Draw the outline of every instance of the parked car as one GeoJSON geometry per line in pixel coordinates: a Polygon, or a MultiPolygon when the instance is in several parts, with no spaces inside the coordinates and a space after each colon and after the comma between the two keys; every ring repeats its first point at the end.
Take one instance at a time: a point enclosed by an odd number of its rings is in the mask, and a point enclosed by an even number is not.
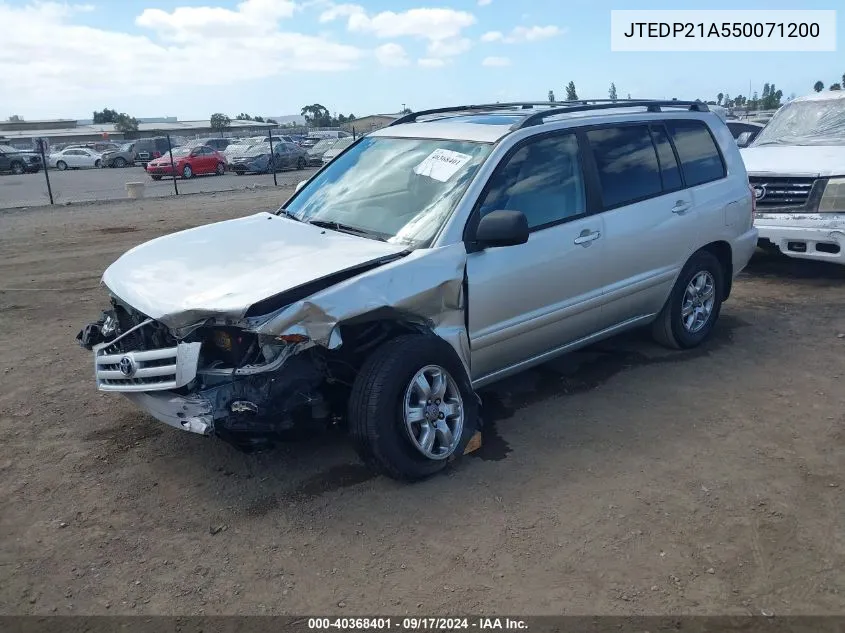
{"type": "Polygon", "coordinates": [[[8,145],[0,145],[0,172],[10,172],[17,175],[27,173],[35,173],[39,171],[42,165],[41,157],[38,153],[34,152],[20,150],[8,145]]]}
{"type": "Polygon", "coordinates": [[[100,166],[107,167],[121,168],[134,165],[136,153],[135,142],[128,142],[121,146],[116,150],[108,151],[103,153],[101,158],[102,162],[100,166]]]}
{"type": "Polygon", "coordinates": [[[251,147],[243,154],[235,157],[232,161],[230,169],[239,175],[247,173],[269,173],[285,169],[304,169],[307,165],[307,156],[304,150],[294,143],[274,142],[272,148],[272,154],[270,143],[262,143],[251,147]]]}
{"type": "Polygon", "coordinates": [[[845,91],[825,91],[794,99],[779,109],[749,147],[741,152],[755,192],[758,212],[755,224],[758,228],[762,246],[791,257],[845,264],[845,140],[845,91]]]}
{"type": "Polygon", "coordinates": [[[335,145],[338,141],[338,139],[322,139],[312,146],[306,149],[308,164],[312,166],[317,166],[322,165],[322,161],[323,155],[335,145]]]}
{"type": "Polygon", "coordinates": [[[150,161],[161,157],[168,153],[169,149],[179,147],[175,139],[171,138],[169,143],[167,137],[151,137],[135,141],[135,162],[145,168],[150,161]]]}
{"type": "Polygon", "coordinates": [[[746,147],[751,143],[765,126],[764,124],[747,121],[729,120],[726,123],[736,142],[739,147],[746,147]]]}
{"type": "Polygon", "coordinates": [[[182,146],[187,147],[193,147],[205,145],[217,151],[222,152],[230,145],[236,142],[236,139],[232,138],[203,138],[201,139],[196,139],[185,142],[182,146]]]}
{"type": "Polygon", "coordinates": [[[172,162],[170,153],[154,160],[147,164],[146,170],[153,180],[159,180],[164,176],[175,176],[189,179],[196,175],[211,174],[224,175],[226,167],[226,159],[222,154],[207,146],[181,147],[172,151],[172,162]]]}
{"type": "Polygon", "coordinates": [[[497,104],[418,112],[364,137],[301,186],[280,209],[194,228],[134,247],[106,270],[102,281],[112,296],[110,308],[76,337],[93,352],[98,390],[121,393],[158,419],[175,427],[252,448],[302,425],[342,424],[368,466],[395,478],[414,480],[433,474],[464,453],[479,429],[479,388],[564,353],[649,323],[658,342],[673,348],[695,348],[711,335],[735,276],[745,267],[756,246],[753,197],[738,149],[725,123],[699,102],[629,100],[614,106],[603,103],[540,108],[497,104]]]}
{"type": "Polygon", "coordinates": [[[321,163],[326,164],[330,162],[346,149],[354,143],[354,139],[348,137],[339,139],[326,151],[323,154],[321,158],[321,163]]]}
{"type": "Polygon", "coordinates": [[[48,161],[49,166],[60,170],[90,168],[99,168],[102,163],[101,155],[94,151],[86,148],[76,147],[70,147],[63,150],[49,154],[48,161]]]}

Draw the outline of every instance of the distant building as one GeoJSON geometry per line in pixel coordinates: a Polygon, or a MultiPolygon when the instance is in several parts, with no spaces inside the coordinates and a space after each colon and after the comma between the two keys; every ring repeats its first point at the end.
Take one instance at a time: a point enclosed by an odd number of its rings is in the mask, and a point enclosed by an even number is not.
{"type": "Polygon", "coordinates": [[[376,114],[358,118],[350,122],[343,123],[340,127],[344,130],[350,132],[354,131],[357,134],[365,134],[385,127],[400,117],[400,114],[376,114]]]}
{"type": "MultiPolygon", "coordinates": [[[[139,120],[139,131],[125,134],[115,130],[114,124],[87,124],[74,120],[7,121],[0,122],[0,135],[17,145],[29,145],[35,138],[46,137],[52,145],[59,143],[96,141],[105,139],[119,141],[169,134],[190,138],[195,138],[218,133],[212,129],[209,120],[189,121],[179,121],[168,116],[165,121],[147,122],[139,120]]],[[[276,125],[249,121],[232,120],[229,128],[224,132],[224,136],[242,136],[259,134],[276,125]]]]}

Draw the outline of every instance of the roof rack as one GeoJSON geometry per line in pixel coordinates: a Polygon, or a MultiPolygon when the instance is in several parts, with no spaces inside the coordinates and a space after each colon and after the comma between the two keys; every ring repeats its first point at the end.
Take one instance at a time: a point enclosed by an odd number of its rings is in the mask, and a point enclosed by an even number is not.
{"type": "Polygon", "coordinates": [[[531,114],[511,128],[513,131],[536,125],[542,124],[546,117],[582,111],[598,110],[633,107],[646,107],[648,112],[661,112],[661,107],[682,107],[694,112],[708,112],[709,108],[705,103],[697,101],[661,100],[619,100],[615,101],[605,100],[598,100],[594,101],[570,102],[578,105],[551,108],[546,110],[531,114]]]}
{"type": "Polygon", "coordinates": [[[407,114],[391,122],[388,127],[417,121],[418,117],[439,114],[445,114],[491,110],[533,109],[544,107],[536,112],[528,113],[525,118],[512,126],[512,131],[541,124],[546,117],[573,112],[634,107],[646,107],[649,112],[660,112],[662,107],[681,107],[698,112],[706,112],[710,110],[705,103],[697,101],[657,100],[595,99],[597,100],[579,100],[560,102],[539,101],[533,102],[515,102],[467,105],[429,109],[407,114]]]}

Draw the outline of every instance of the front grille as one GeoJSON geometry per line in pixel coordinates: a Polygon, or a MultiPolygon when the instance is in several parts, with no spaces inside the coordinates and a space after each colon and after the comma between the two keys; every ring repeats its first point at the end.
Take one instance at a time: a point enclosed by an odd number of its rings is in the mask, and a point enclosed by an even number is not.
{"type": "Polygon", "coordinates": [[[811,177],[773,177],[751,176],[749,180],[755,191],[762,190],[763,196],[757,198],[757,207],[800,207],[806,204],[816,179],[811,177]]]}

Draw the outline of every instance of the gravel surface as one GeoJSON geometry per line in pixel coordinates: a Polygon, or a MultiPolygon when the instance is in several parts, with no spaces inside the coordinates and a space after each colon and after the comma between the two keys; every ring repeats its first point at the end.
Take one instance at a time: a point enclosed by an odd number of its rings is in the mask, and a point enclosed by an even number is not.
{"type": "Polygon", "coordinates": [[[490,422],[482,448],[442,475],[413,486],[370,475],[341,436],[332,435],[244,456],[222,442],[174,430],[137,411],[120,397],[95,392],[90,354],[76,346],[74,334],[106,304],[98,282],[103,269],[127,248],[164,233],[278,206],[291,188],[0,214],[0,509],[0,614],[377,614],[523,613],[528,614],[841,614],[845,589],[845,543],[842,526],[845,485],[845,271],[777,258],[758,257],[737,283],[710,343],[684,354],[663,350],[638,334],[621,337],[531,371],[482,392],[490,422]]]}

